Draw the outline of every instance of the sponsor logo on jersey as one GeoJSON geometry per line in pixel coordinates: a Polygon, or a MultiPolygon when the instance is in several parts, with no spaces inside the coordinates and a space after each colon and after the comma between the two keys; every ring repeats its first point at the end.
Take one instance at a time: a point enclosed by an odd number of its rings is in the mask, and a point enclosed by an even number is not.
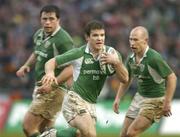
{"type": "Polygon", "coordinates": [[[84,62],[86,63],[84,64],[93,64],[94,62],[92,58],[86,58],[84,62]]]}
{"type": "Polygon", "coordinates": [[[83,70],[83,73],[84,75],[89,74],[97,75],[101,74],[102,76],[103,72],[99,70],[83,70]]]}

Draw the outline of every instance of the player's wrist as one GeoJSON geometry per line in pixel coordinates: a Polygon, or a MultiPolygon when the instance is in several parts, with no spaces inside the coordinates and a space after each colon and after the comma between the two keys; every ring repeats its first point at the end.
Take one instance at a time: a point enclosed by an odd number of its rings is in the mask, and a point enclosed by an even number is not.
{"type": "Polygon", "coordinates": [[[53,71],[47,71],[45,72],[47,76],[55,77],[55,75],[53,71]]]}
{"type": "Polygon", "coordinates": [[[116,60],[115,62],[114,60],[113,67],[115,68],[119,67],[121,64],[120,60],[116,60]]]}
{"type": "Polygon", "coordinates": [[[30,68],[32,66],[29,64],[25,64],[21,67],[26,67],[30,68]]]}
{"type": "Polygon", "coordinates": [[[120,97],[117,95],[115,98],[115,100],[119,102],[120,101],[120,97]]]}

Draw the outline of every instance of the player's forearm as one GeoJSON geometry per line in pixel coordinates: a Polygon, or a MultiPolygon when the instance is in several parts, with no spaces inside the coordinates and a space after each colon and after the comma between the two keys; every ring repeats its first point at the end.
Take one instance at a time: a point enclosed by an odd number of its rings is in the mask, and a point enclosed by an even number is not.
{"type": "Polygon", "coordinates": [[[128,83],[124,84],[120,82],[118,91],[117,92],[115,99],[118,100],[120,100],[124,95],[129,86],[130,82],[129,84],[129,80],[128,83]]]}
{"type": "Polygon", "coordinates": [[[171,102],[172,98],[173,98],[176,87],[176,83],[177,79],[175,74],[173,73],[171,74],[167,77],[166,86],[165,101],[170,102],[171,102]]]}
{"type": "Polygon", "coordinates": [[[114,69],[116,70],[116,74],[119,79],[122,83],[127,83],[129,78],[128,75],[128,71],[127,70],[121,61],[119,61],[115,64],[114,65],[114,69]]]}
{"type": "Polygon", "coordinates": [[[45,73],[48,75],[53,75],[54,77],[54,71],[56,67],[56,62],[55,58],[53,58],[49,60],[45,63],[45,73]]]}
{"type": "Polygon", "coordinates": [[[68,66],[57,76],[57,80],[59,84],[63,83],[68,80],[68,79],[72,77],[73,73],[73,68],[70,64],[70,66],[68,66]]]}
{"type": "Polygon", "coordinates": [[[23,66],[27,66],[31,67],[35,64],[36,60],[36,56],[33,52],[23,66]]]}

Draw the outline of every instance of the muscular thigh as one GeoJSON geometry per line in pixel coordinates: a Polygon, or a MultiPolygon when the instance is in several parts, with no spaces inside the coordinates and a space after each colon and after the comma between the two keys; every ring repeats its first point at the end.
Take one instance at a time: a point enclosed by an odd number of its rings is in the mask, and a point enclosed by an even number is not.
{"type": "Polygon", "coordinates": [[[69,122],[70,125],[79,129],[80,131],[84,131],[93,130],[95,131],[95,123],[96,123],[94,118],[92,118],[90,114],[86,113],[85,113],[81,115],[77,115],[74,119],[69,122]],[[87,122],[84,122],[85,121],[87,122]]]}
{"type": "Polygon", "coordinates": [[[127,132],[133,132],[137,134],[141,133],[151,126],[152,125],[152,121],[143,116],[139,115],[137,117],[132,123],[129,127],[127,132]]]}
{"type": "Polygon", "coordinates": [[[35,95],[29,109],[30,112],[36,115],[40,115],[44,118],[50,120],[52,120],[53,121],[56,117],[58,113],[61,109],[62,104],[64,96],[64,92],[61,90],[59,89],[55,89],[57,90],[54,90],[48,93],[44,94],[35,94],[35,95]]]}
{"type": "Polygon", "coordinates": [[[28,111],[25,115],[23,122],[23,126],[25,129],[34,128],[39,128],[40,125],[43,120],[43,117],[39,115],[35,115],[32,113],[28,111]]]}
{"type": "Polygon", "coordinates": [[[122,137],[126,136],[127,131],[129,127],[134,120],[134,119],[127,117],[125,117],[125,119],[123,123],[122,129],[120,133],[120,134],[122,137]]]}

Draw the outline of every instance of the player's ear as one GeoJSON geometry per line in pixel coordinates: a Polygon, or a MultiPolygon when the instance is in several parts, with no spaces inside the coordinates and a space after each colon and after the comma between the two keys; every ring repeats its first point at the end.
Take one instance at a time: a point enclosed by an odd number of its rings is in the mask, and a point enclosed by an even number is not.
{"type": "Polygon", "coordinates": [[[57,20],[59,23],[60,25],[61,23],[61,22],[60,18],[57,18],[57,20]]]}
{"type": "Polygon", "coordinates": [[[85,40],[88,41],[89,41],[89,37],[86,33],[85,35],[85,40]]]}

